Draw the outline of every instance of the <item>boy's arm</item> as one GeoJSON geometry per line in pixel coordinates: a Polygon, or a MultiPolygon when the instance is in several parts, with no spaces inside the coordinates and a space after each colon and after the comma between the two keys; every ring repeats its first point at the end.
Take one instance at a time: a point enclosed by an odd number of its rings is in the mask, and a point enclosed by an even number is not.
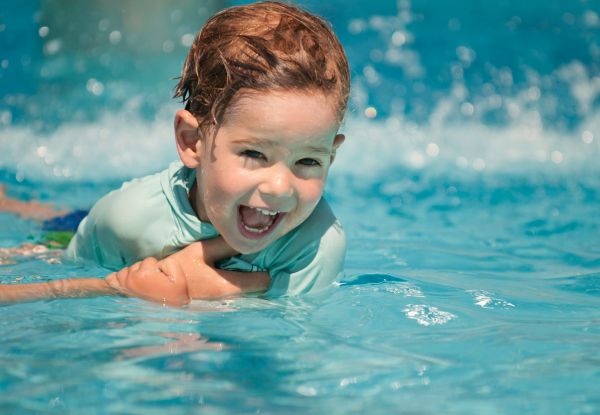
{"type": "Polygon", "coordinates": [[[22,284],[4,284],[0,285],[0,303],[13,303],[58,298],[76,298],[91,297],[105,295],[114,295],[119,293],[103,279],[97,278],[81,278],[79,279],[68,279],[58,280],[40,283],[22,284]]]}
{"type": "Polygon", "coordinates": [[[108,276],[107,281],[110,286],[125,294],[139,297],[154,301],[164,302],[174,305],[181,305],[186,304],[193,299],[214,299],[246,293],[265,291],[270,285],[270,275],[265,272],[242,272],[223,270],[214,267],[217,261],[236,255],[236,251],[232,250],[221,237],[208,240],[196,242],[176,253],[160,261],[153,258],[148,258],[129,267],[124,268],[119,271],[108,276]]]}
{"type": "Polygon", "coordinates": [[[268,272],[244,272],[224,270],[215,267],[216,262],[239,254],[227,244],[221,236],[213,239],[198,242],[191,245],[164,260],[166,267],[181,268],[186,278],[188,286],[188,292],[191,299],[217,298],[246,293],[259,292],[266,290],[271,282],[268,272]]]}

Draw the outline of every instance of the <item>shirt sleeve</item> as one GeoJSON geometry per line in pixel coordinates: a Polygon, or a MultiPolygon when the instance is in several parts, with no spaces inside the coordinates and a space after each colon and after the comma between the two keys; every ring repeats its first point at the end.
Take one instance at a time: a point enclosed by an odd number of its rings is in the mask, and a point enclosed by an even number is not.
{"type": "Polygon", "coordinates": [[[69,259],[76,261],[89,261],[108,268],[115,269],[125,266],[128,262],[127,243],[123,230],[128,228],[122,226],[123,221],[127,221],[127,216],[128,209],[122,210],[122,199],[116,192],[111,192],[96,203],[87,216],[80,224],[76,233],[70,242],[64,255],[69,259]]]}

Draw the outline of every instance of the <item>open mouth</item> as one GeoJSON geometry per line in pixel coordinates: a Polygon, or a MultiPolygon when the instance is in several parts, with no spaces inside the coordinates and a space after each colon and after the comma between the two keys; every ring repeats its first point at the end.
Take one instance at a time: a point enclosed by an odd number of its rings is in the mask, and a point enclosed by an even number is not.
{"type": "Polygon", "coordinates": [[[274,230],[284,214],[283,212],[274,211],[262,208],[258,208],[241,205],[238,210],[239,212],[239,229],[243,236],[250,239],[260,239],[271,233],[274,230]]]}

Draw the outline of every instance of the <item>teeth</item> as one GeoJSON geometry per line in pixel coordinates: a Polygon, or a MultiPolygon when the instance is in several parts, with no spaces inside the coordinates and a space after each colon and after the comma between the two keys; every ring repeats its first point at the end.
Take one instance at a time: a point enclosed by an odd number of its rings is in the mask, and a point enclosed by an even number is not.
{"type": "Polygon", "coordinates": [[[264,232],[269,229],[270,226],[267,226],[263,228],[253,228],[246,226],[248,225],[243,224],[244,228],[248,231],[254,233],[260,233],[264,232]]]}
{"type": "Polygon", "coordinates": [[[269,221],[270,223],[260,228],[254,227],[249,226],[244,223],[242,218],[242,225],[247,232],[258,234],[263,233],[269,230],[272,226],[276,220],[275,216],[281,212],[277,211],[272,211],[267,209],[255,207],[249,207],[255,210],[262,215],[270,217],[269,221]]]}
{"type": "Polygon", "coordinates": [[[253,208],[262,214],[264,215],[273,216],[280,212],[277,211],[271,211],[266,209],[258,208],[253,208]]]}

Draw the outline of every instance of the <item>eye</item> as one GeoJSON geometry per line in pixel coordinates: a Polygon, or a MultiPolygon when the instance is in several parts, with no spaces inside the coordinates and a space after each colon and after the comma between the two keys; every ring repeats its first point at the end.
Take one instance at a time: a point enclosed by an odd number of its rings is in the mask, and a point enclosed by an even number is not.
{"type": "Polygon", "coordinates": [[[314,166],[316,167],[321,166],[321,162],[315,159],[311,158],[306,158],[299,160],[297,163],[303,166],[314,166]]]}
{"type": "Polygon", "coordinates": [[[262,153],[258,151],[252,150],[245,150],[241,152],[241,156],[247,157],[252,159],[265,160],[266,160],[266,156],[262,153]]]}

